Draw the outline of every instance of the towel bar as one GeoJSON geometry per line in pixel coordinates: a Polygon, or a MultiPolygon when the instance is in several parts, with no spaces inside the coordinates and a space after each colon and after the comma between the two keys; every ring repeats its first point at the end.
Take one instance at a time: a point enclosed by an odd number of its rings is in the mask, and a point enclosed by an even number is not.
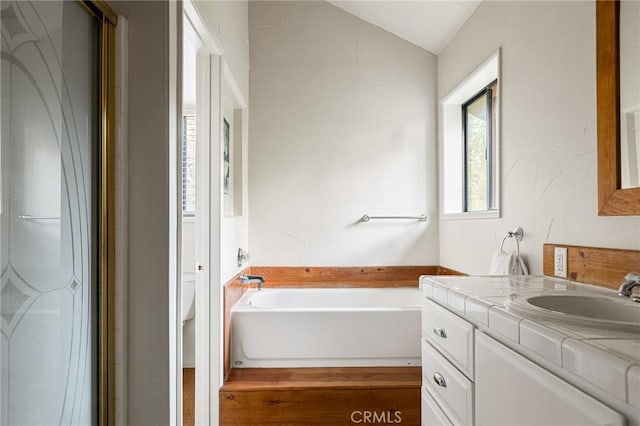
{"type": "Polygon", "coordinates": [[[25,215],[21,215],[17,217],[20,220],[60,220],[60,217],[56,217],[38,216],[25,215]]]}
{"type": "Polygon", "coordinates": [[[422,214],[418,216],[371,216],[366,214],[361,217],[360,222],[368,222],[371,220],[376,220],[381,219],[385,220],[389,219],[396,220],[394,219],[417,220],[422,222],[426,222],[428,220],[428,216],[426,214],[422,214]]]}

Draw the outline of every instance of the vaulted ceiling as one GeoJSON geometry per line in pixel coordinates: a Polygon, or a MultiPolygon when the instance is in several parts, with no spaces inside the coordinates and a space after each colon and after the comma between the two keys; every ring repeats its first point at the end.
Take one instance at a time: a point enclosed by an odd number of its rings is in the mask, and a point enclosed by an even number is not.
{"type": "Polygon", "coordinates": [[[475,10],[481,0],[427,0],[415,1],[393,0],[376,1],[360,0],[335,0],[329,2],[343,10],[429,51],[436,54],[441,52],[475,10]]]}

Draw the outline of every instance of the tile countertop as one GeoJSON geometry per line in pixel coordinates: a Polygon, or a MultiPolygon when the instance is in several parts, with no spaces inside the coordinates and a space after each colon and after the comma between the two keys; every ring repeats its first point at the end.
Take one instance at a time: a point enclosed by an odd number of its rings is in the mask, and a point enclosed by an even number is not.
{"type": "Polygon", "coordinates": [[[420,287],[426,296],[453,311],[459,313],[482,329],[488,329],[500,335],[515,346],[521,346],[565,370],[577,375],[611,395],[633,406],[640,408],[640,331],[619,331],[551,320],[521,311],[515,312],[508,310],[506,303],[509,296],[533,294],[542,292],[594,294],[618,297],[616,292],[610,289],[542,276],[515,276],[507,277],[485,276],[421,276],[420,287]]]}

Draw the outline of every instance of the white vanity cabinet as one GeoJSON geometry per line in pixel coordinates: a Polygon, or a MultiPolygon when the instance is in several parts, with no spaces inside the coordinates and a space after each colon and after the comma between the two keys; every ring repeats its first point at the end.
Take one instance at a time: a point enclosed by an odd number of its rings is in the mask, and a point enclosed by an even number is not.
{"type": "Polygon", "coordinates": [[[473,425],[474,407],[474,385],[473,381],[474,361],[474,326],[467,321],[437,304],[433,301],[425,298],[423,302],[422,319],[422,355],[423,397],[422,406],[429,410],[431,414],[423,417],[423,425],[473,425]],[[435,403],[436,407],[430,407],[428,402],[435,403]]]}
{"type": "Polygon", "coordinates": [[[573,425],[587,426],[604,425],[626,425],[625,418],[608,407],[488,336],[476,330],[475,342],[476,362],[475,388],[476,392],[475,416],[476,424],[497,426],[528,425],[562,426],[573,425]]]}
{"type": "Polygon", "coordinates": [[[447,416],[443,413],[438,404],[423,387],[421,394],[422,398],[421,405],[421,424],[424,425],[452,426],[453,424],[448,420],[447,416]]]}
{"type": "Polygon", "coordinates": [[[515,426],[536,425],[553,426],[626,425],[625,417],[538,365],[483,332],[461,312],[456,313],[425,297],[423,304],[422,327],[422,369],[423,377],[422,400],[422,426],[460,425],[469,426],[515,426]]]}

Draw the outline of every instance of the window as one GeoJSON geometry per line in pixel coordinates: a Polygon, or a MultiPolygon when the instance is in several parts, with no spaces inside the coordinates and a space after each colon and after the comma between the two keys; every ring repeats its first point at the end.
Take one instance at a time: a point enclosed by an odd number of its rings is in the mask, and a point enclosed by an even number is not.
{"type": "Polygon", "coordinates": [[[196,163],[196,119],[195,115],[183,115],[182,159],[182,209],[183,217],[195,216],[196,204],[196,163]]]}
{"type": "Polygon", "coordinates": [[[442,129],[440,169],[441,196],[442,219],[493,218],[500,217],[499,169],[500,137],[499,129],[500,113],[499,73],[500,69],[500,50],[497,50],[479,66],[468,75],[440,100],[441,104],[440,128],[442,129]]]}
{"type": "Polygon", "coordinates": [[[493,179],[495,175],[495,139],[496,111],[497,81],[494,81],[462,106],[463,144],[464,167],[463,212],[495,210],[495,203],[493,179]]]}

